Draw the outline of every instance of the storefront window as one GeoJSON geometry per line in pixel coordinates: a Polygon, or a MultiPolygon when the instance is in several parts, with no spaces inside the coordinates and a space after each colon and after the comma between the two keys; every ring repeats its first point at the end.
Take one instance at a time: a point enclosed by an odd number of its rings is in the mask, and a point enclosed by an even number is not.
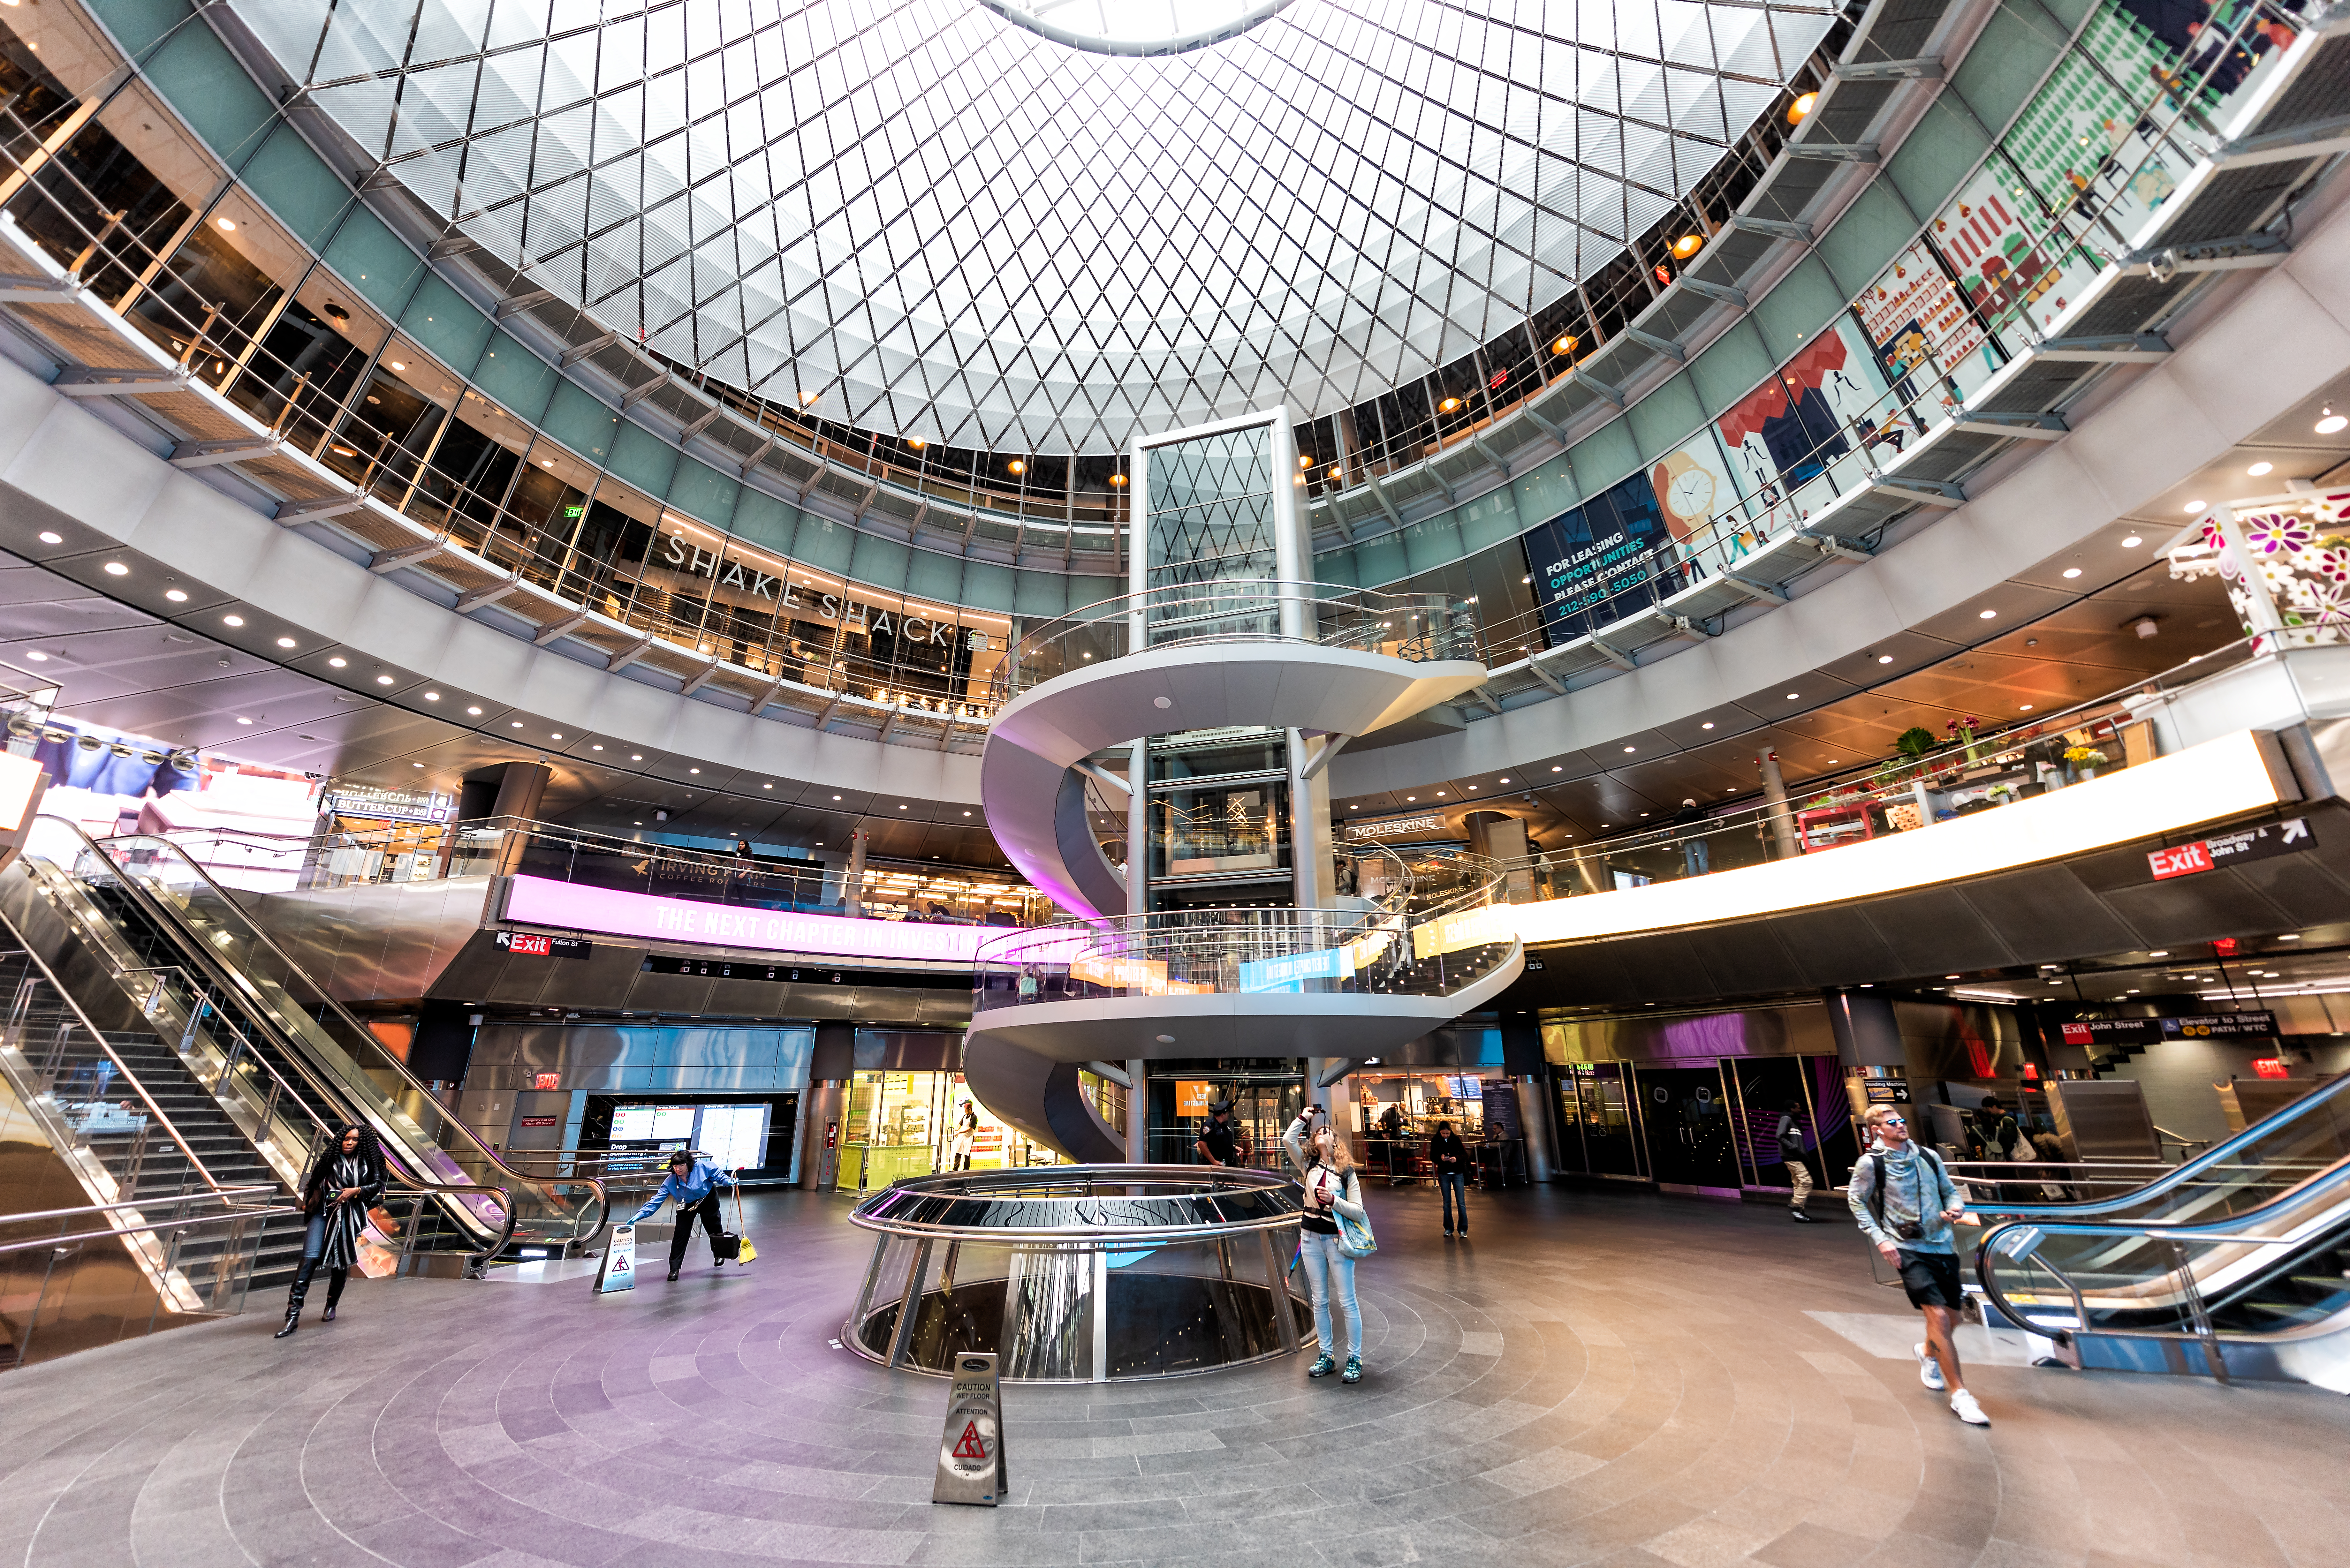
{"type": "Polygon", "coordinates": [[[961,1074],[912,1071],[860,1071],[853,1074],[838,1183],[845,1189],[877,1191],[898,1180],[951,1170],[955,1160],[955,1137],[967,1100],[975,1117],[969,1169],[997,1169],[1055,1161],[1051,1152],[1033,1146],[1013,1127],[994,1117],[968,1089],[961,1074]]]}

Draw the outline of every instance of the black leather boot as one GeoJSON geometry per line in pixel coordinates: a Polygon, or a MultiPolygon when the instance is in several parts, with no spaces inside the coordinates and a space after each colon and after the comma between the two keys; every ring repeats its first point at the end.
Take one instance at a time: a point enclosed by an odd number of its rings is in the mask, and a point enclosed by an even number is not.
{"type": "Polygon", "coordinates": [[[336,1320],[338,1303],[348,1282],[348,1272],[347,1269],[329,1270],[328,1293],[321,1322],[330,1323],[336,1320]]]}
{"type": "Polygon", "coordinates": [[[317,1259],[306,1259],[299,1266],[296,1276],[289,1291],[284,1324],[272,1337],[281,1339],[293,1334],[296,1330],[311,1280],[317,1265],[317,1259]]]}

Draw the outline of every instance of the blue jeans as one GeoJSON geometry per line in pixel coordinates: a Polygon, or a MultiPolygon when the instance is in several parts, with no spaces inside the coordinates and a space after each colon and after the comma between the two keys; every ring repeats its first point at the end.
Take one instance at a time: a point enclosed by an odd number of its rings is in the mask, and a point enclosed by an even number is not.
{"type": "Polygon", "coordinates": [[[327,1220],[323,1215],[315,1215],[307,1220],[301,1261],[313,1263],[322,1258],[326,1241],[327,1220]]]}
{"type": "Polygon", "coordinates": [[[1439,1171],[1438,1183],[1441,1199],[1444,1227],[1448,1231],[1457,1229],[1465,1231],[1467,1217],[1465,1172],[1458,1169],[1439,1171]],[[1456,1205],[1458,1213],[1457,1227],[1455,1218],[1456,1205]]]}
{"type": "Polygon", "coordinates": [[[1710,875],[1710,843],[1702,837],[1693,837],[1684,841],[1682,846],[1686,876],[1710,875]]]}
{"type": "Polygon", "coordinates": [[[1349,1333],[1346,1355],[1359,1356],[1362,1342],[1361,1316],[1355,1288],[1355,1261],[1340,1252],[1338,1236],[1305,1231],[1301,1235],[1301,1257],[1313,1303],[1317,1340],[1322,1354],[1336,1356],[1331,1305],[1334,1295],[1349,1333]]]}

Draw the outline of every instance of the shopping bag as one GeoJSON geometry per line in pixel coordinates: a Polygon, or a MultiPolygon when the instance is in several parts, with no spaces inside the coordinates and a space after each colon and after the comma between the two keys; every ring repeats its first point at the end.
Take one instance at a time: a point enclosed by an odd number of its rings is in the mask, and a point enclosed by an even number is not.
{"type": "Polygon", "coordinates": [[[390,1275],[398,1267],[398,1256],[392,1250],[363,1236],[357,1249],[357,1262],[359,1272],[367,1278],[375,1279],[390,1275]]]}

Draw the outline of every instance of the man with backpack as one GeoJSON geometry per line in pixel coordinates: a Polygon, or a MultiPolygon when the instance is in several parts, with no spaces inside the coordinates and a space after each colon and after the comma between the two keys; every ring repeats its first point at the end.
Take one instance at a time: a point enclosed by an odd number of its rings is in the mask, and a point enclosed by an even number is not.
{"type": "Polygon", "coordinates": [[[1814,1185],[1804,1155],[1804,1105],[1801,1099],[1787,1100],[1775,1129],[1781,1159],[1790,1180],[1790,1215],[1794,1221],[1812,1223],[1806,1205],[1814,1185]]]}
{"type": "Polygon", "coordinates": [[[1951,1412],[1969,1425],[1991,1424],[1974,1397],[1965,1387],[1953,1334],[1964,1300],[1952,1226],[1965,1213],[1965,1204],[1936,1153],[1912,1140],[1905,1116],[1896,1106],[1873,1106],[1863,1120],[1875,1141],[1852,1171],[1847,1202],[1857,1225],[1899,1272],[1909,1303],[1922,1312],[1928,1339],[1916,1347],[1923,1386],[1938,1392],[1948,1390],[1951,1412]]]}

